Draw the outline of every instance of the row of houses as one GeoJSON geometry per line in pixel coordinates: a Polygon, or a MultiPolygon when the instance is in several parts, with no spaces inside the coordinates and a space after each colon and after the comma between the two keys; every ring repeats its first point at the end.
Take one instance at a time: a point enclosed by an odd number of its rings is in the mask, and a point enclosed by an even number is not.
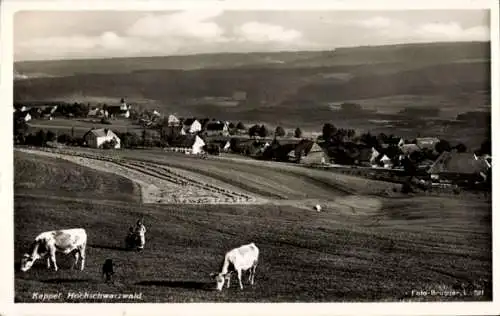
{"type": "Polygon", "coordinates": [[[169,115],[167,121],[167,125],[174,127],[179,127],[181,135],[193,134],[197,134],[203,131],[203,136],[229,136],[229,122],[225,121],[208,121],[203,124],[198,119],[194,118],[189,118],[182,120],[173,115],[169,115]]]}
{"type": "Polygon", "coordinates": [[[97,107],[90,109],[87,115],[89,117],[100,117],[108,119],[113,118],[130,118],[130,114],[131,106],[127,104],[125,100],[122,98],[119,105],[111,105],[104,107],[97,107]]]}
{"type": "MultiPolygon", "coordinates": [[[[88,147],[95,148],[103,148],[103,145],[108,142],[113,142],[113,148],[117,149],[121,148],[121,140],[116,133],[109,129],[103,128],[97,129],[93,128],[84,134],[83,138],[84,142],[88,147]]],[[[182,136],[172,142],[166,150],[186,153],[193,154],[201,154],[206,144],[204,140],[197,135],[185,135],[187,136],[182,136]]]]}
{"type": "Polygon", "coordinates": [[[13,110],[14,114],[14,120],[22,120],[27,122],[37,117],[43,117],[51,120],[53,116],[58,107],[57,105],[45,106],[30,107],[23,105],[18,107],[15,106],[13,110]]]}
{"type": "MultiPolygon", "coordinates": [[[[443,151],[436,160],[425,161],[421,169],[420,175],[424,174],[426,179],[441,183],[469,183],[486,182],[491,175],[491,156],[486,154],[479,156],[474,153],[459,152],[453,151],[443,151]]],[[[299,144],[289,146],[288,161],[297,162],[308,165],[327,165],[331,163],[335,163],[335,159],[330,156],[327,148],[322,144],[312,141],[301,141],[299,144]]],[[[377,149],[373,147],[365,150],[365,153],[371,153],[358,159],[364,160],[361,166],[374,169],[382,169],[391,170],[398,167],[402,169],[401,165],[395,166],[394,161],[394,157],[390,157],[380,148],[391,148],[386,144],[377,149]]],[[[402,161],[407,158],[412,151],[416,151],[434,148],[438,138],[418,138],[416,144],[406,144],[403,139],[398,140],[397,147],[400,149],[396,161],[402,161]]],[[[270,145],[266,143],[260,146],[264,149],[270,145]]]]}
{"type": "MultiPolygon", "coordinates": [[[[466,182],[471,183],[486,182],[491,175],[491,155],[478,156],[473,153],[462,153],[445,151],[434,161],[428,167],[425,173],[432,182],[445,183],[453,183],[466,182]]],[[[291,143],[280,147],[289,149],[286,153],[290,161],[306,165],[328,165],[335,162],[329,155],[324,145],[314,141],[303,140],[298,143],[291,143]]],[[[203,154],[207,144],[205,140],[198,135],[183,135],[172,141],[165,150],[190,154],[203,154]]],[[[112,141],[117,149],[121,147],[121,139],[110,129],[92,129],[84,135],[84,141],[89,147],[102,148],[104,143],[112,141]]],[[[374,168],[393,169],[391,161],[384,153],[382,158],[376,148],[371,148],[371,154],[368,160],[367,168],[374,168]],[[377,164],[378,159],[383,164],[377,164]]],[[[272,151],[275,145],[268,142],[253,142],[251,147],[246,150],[246,154],[254,156],[263,156],[272,151]]],[[[230,151],[231,146],[229,141],[220,144],[220,150],[224,152],[230,151]]],[[[429,146],[433,140],[427,139],[420,139],[420,146],[429,146]]],[[[404,142],[398,142],[399,148],[406,148],[404,142]]],[[[401,153],[400,157],[404,157],[404,153],[401,153]]],[[[417,144],[411,144],[420,148],[417,144]]]]}

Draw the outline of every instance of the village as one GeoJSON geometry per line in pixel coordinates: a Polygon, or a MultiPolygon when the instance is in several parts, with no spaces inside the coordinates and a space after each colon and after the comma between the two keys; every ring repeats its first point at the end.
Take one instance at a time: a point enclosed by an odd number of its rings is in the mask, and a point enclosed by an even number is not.
{"type": "Polygon", "coordinates": [[[486,139],[479,148],[470,150],[460,143],[452,145],[445,140],[434,137],[418,137],[407,139],[393,135],[363,133],[357,136],[355,130],[338,128],[326,122],[318,136],[303,134],[299,127],[288,131],[279,126],[270,131],[263,125],[255,124],[247,128],[242,122],[232,122],[207,118],[181,118],[173,114],[163,115],[157,110],[147,110],[137,111],[122,98],[118,104],[92,107],[81,103],[68,104],[56,103],[28,105],[14,104],[14,136],[16,145],[30,145],[51,147],[78,146],[106,149],[135,148],[160,148],[164,151],[176,152],[203,157],[225,155],[236,155],[259,160],[271,160],[317,168],[327,168],[333,171],[392,181],[406,183],[405,190],[440,188],[456,189],[461,188],[486,191],[491,190],[491,144],[486,139]],[[73,128],[66,133],[40,130],[36,133],[28,133],[29,122],[33,120],[51,120],[55,118],[69,120],[84,118],[94,125],[102,125],[98,128],[92,126],[80,137],[75,137],[73,128]],[[121,132],[113,128],[115,120],[126,120],[138,126],[137,130],[121,132]]]}

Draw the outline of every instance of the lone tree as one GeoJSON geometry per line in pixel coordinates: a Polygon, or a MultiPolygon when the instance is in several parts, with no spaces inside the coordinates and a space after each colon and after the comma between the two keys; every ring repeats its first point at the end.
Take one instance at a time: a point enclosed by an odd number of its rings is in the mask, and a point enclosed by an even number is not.
{"type": "Polygon", "coordinates": [[[55,133],[50,130],[49,129],[45,135],[45,137],[46,141],[50,141],[51,142],[55,140],[56,140],[56,136],[55,133]]]}
{"type": "Polygon", "coordinates": [[[467,150],[466,146],[462,143],[459,143],[459,144],[455,146],[455,150],[456,149],[458,153],[463,153],[467,151],[467,150]]]}
{"type": "Polygon", "coordinates": [[[261,127],[257,125],[253,125],[249,130],[248,133],[250,137],[251,135],[251,137],[259,135],[261,127]]]}
{"type": "Polygon", "coordinates": [[[301,138],[302,136],[302,132],[300,128],[298,127],[297,127],[294,133],[294,137],[297,138],[301,138]]]}
{"type": "Polygon", "coordinates": [[[328,141],[330,141],[334,136],[337,130],[335,126],[333,124],[329,123],[325,123],[322,130],[322,134],[323,140],[328,141]]]}
{"type": "Polygon", "coordinates": [[[444,140],[440,140],[435,146],[435,150],[439,153],[441,154],[442,153],[445,151],[451,151],[451,146],[448,141],[444,140]]]}
{"type": "Polygon", "coordinates": [[[277,126],[275,130],[275,136],[280,137],[282,137],[286,135],[286,133],[284,129],[280,126],[277,126]]]}
{"type": "Polygon", "coordinates": [[[482,155],[487,154],[491,155],[492,151],[491,144],[491,139],[489,136],[488,138],[484,140],[481,144],[480,149],[480,151],[482,155]]]}
{"type": "Polygon", "coordinates": [[[263,138],[267,136],[268,136],[269,133],[268,132],[267,127],[266,129],[265,125],[261,125],[259,129],[258,135],[263,138]]]}
{"type": "Polygon", "coordinates": [[[245,125],[241,122],[238,122],[236,126],[236,128],[240,130],[244,130],[246,129],[245,125]]]}

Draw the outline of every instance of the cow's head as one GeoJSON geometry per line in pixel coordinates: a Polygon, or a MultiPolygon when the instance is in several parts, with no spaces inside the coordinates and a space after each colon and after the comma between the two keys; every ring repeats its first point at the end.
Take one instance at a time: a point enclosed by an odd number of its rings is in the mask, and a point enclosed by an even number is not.
{"type": "Polygon", "coordinates": [[[32,256],[28,254],[24,254],[24,255],[21,261],[21,266],[20,268],[22,272],[26,272],[27,271],[32,267],[34,263],[38,258],[38,256],[32,256]]]}
{"type": "Polygon", "coordinates": [[[223,287],[225,282],[230,276],[229,274],[217,273],[213,273],[212,272],[211,277],[215,279],[216,283],[216,287],[218,291],[221,291],[223,287]]]}

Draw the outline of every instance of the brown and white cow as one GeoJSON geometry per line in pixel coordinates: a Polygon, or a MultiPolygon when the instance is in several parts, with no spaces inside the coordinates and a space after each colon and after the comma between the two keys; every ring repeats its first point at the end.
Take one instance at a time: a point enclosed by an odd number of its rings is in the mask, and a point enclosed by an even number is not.
{"type": "Polygon", "coordinates": [[[254,284],[255,274],[259,256],[259,250],[253,242],[233,249],[226,253],[220,273],[213,273],[212,275],[215,279],[217,283],[217,290],[221,291],[227,279],[227,289],[230,285],[230,279],[232,272],[236,272],[239,280],[240,289],[243,289],[242,280],[242,272],[249,270],[249,281],[252,286],[254,284]]]}
{"type": "Polygon", "coordinates": [[[80,258],[80,270],[84,270],[85,258],[85,254],[87,239],[87,235],[85,230],[81,228],[76,228],[74,229],[68,229],[43,232],[37,236],[31,246],[29,252],[25,254],[21,262],[21,271],[26,272],[31,268],[36,260],[46,258],[47,262],[47,269],[50,269],[52,263],[55,271],[59,270],[56,263],[56,252],[67,254],[74,253],[75,261],[73,266],[75,269],[80,258]]]}

